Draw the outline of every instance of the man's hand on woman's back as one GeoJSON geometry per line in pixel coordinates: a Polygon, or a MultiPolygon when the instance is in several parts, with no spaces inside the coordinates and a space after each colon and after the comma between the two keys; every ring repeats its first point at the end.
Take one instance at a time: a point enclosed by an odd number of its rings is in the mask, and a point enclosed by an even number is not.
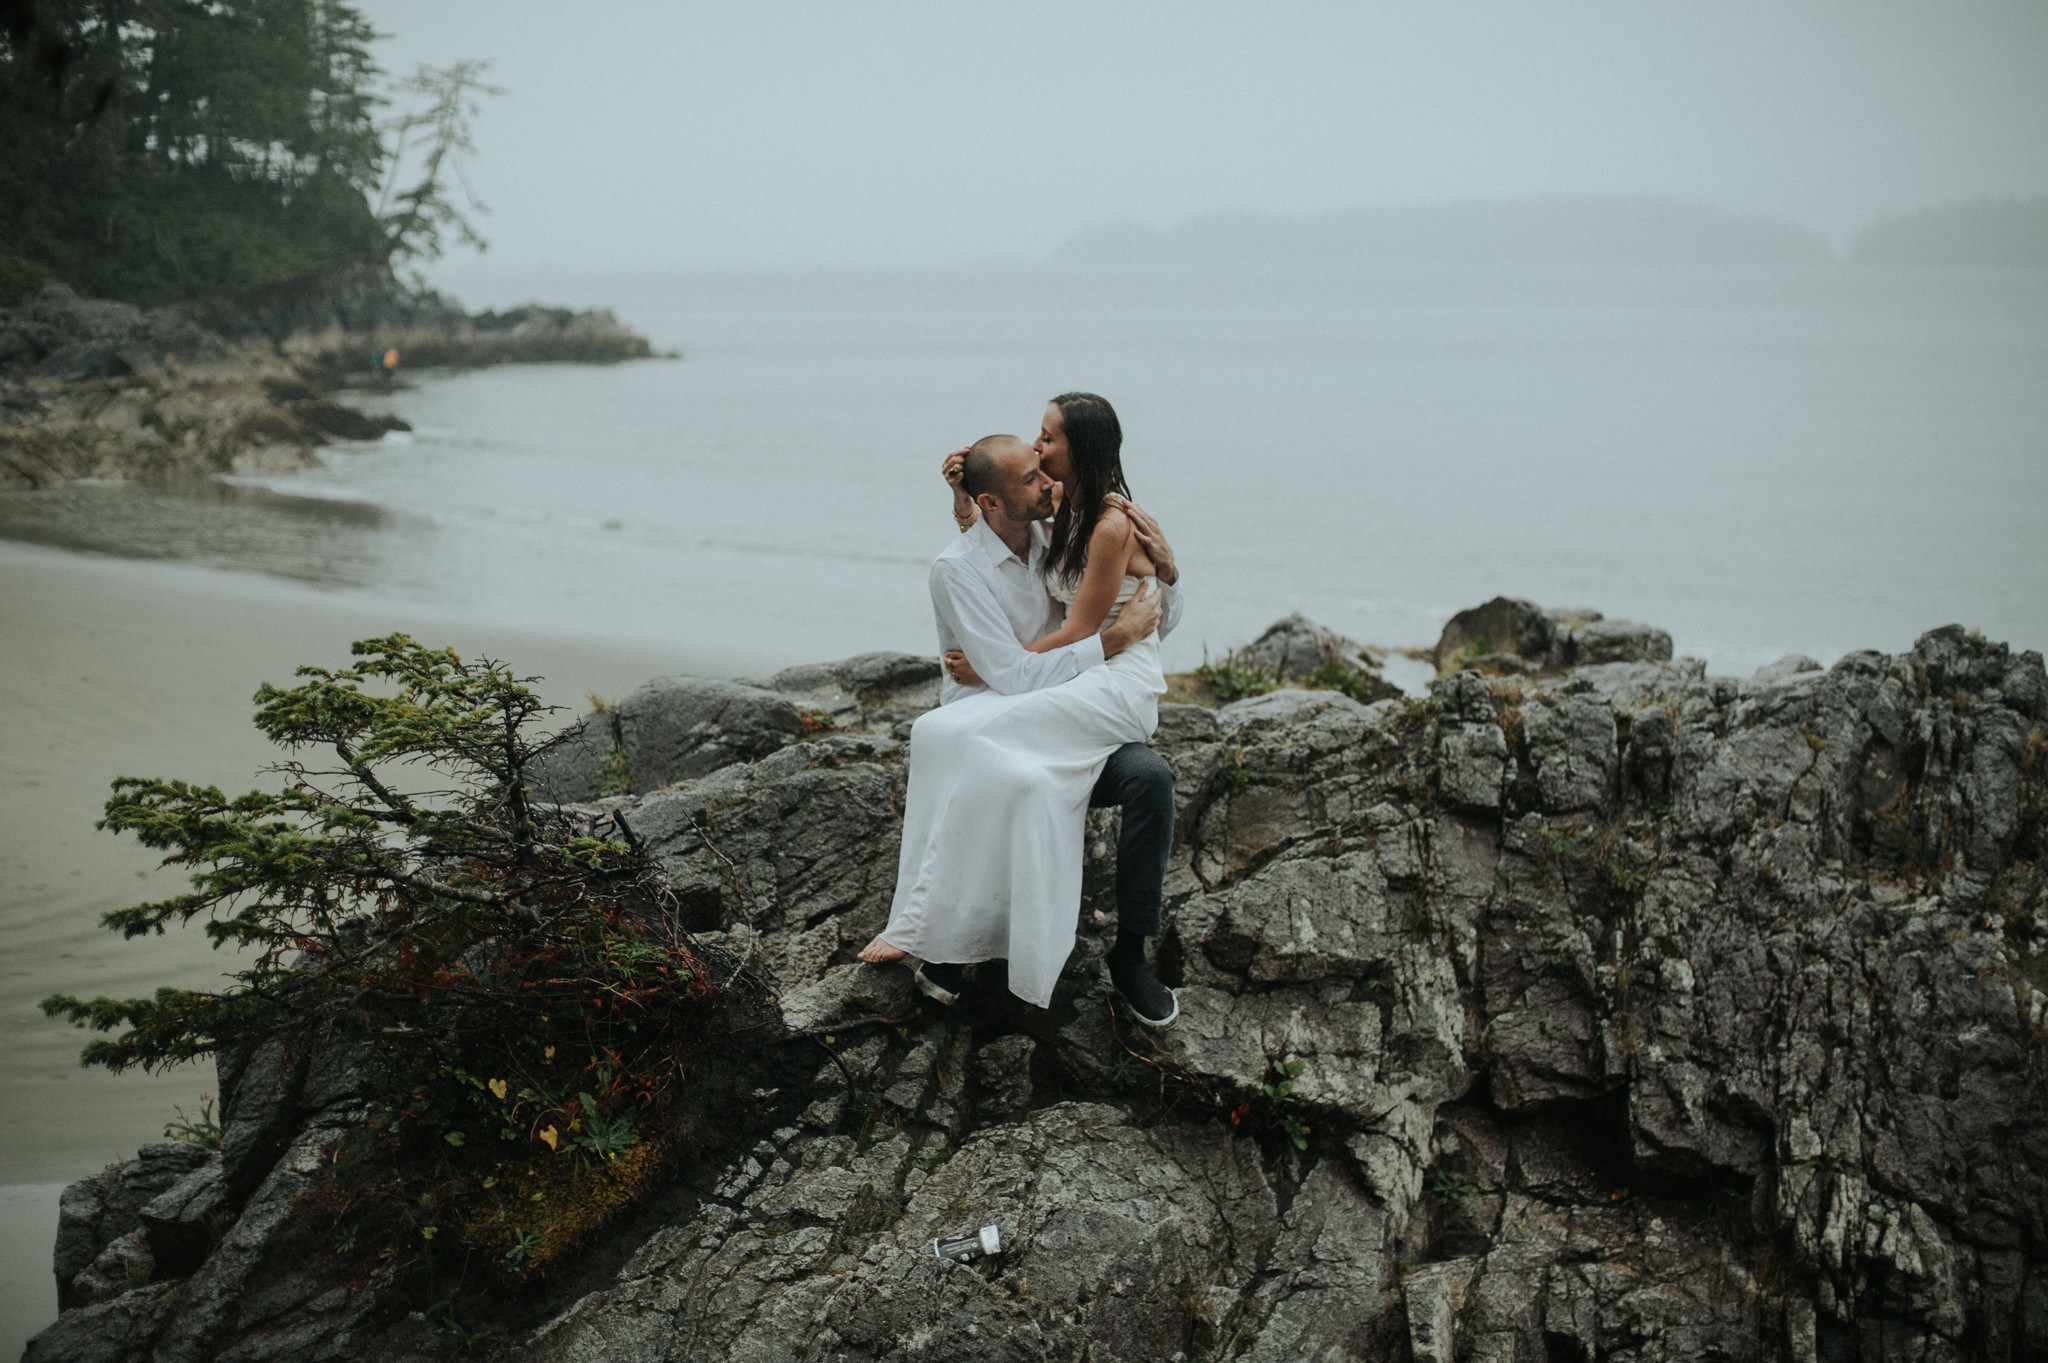
{"type": "Polygon", "coordinates": [[[1153,633],[1161,620],[1163,611],[1163,591],[1156,579],[1146,579],[1130,601],[1126,603],[1114,621],[1104,627],[1100,635],[1105,658],[1112,657],[1153,633]]]}

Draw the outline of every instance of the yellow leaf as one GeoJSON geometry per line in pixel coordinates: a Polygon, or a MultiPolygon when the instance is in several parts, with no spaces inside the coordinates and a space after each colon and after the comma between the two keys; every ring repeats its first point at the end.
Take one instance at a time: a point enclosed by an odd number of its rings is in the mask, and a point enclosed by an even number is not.
{"type": "Polygon", "coordinates": [[[546,1143],[553,1150],[559,1150],[559,1133],[555,1127],[551,1125],[538,1133],[540,1139],[546,1143]]]}
{"type": "Polygon", "coordinates": [[[555,1055],[555,1046],[547,1046],[544,1051],[544,1058],[548,1061],[552,1061],[555,1055]]]}
{"type": "Polygon", "coordinates": [[[505,1099],[508,1091],[507,1081],[500,1079],[490,1079],[487,1085],[491,1093],[500,1100],[505,1099]]]}

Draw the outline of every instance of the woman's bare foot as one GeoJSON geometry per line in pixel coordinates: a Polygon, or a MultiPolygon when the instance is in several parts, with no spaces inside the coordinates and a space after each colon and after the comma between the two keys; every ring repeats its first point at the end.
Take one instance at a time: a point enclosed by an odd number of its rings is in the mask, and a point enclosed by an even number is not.
{"type": "Polygon", "coordinates": [[[890,945],[878,934],[859,954],[859,959],[867,963],[880,964],[902,959],[907,953],[890,945]]]}

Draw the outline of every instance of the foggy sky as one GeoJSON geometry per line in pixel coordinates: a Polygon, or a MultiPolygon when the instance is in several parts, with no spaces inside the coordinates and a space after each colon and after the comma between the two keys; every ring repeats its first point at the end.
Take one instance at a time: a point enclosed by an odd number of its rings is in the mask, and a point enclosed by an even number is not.
{"type": "Polygon", "coordinates": [[[2035,0],[1684,0],[1213,4],[1197,0],[980,3],[610,0],[567,6],[523,0],[363,0],[361,7],[389,38],[376,51],[387,70],[482,56],[507,94],[486,104],[472,173],[494,266],[634,271],[769,267],[932,266],[1043,257],[1077,229],[1108,220],[1171,221],[1223,209],[1310,212],[1367,204],[1551,195],[1672,195],[1790,217],[1841,242],[1876,214],[1985,194],[2048,193],[2048,5],[2035,0]]]}

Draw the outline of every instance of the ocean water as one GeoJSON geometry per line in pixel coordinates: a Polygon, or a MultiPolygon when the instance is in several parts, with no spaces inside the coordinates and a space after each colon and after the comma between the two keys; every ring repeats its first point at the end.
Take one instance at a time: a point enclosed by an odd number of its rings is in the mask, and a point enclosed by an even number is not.
{"type": "Polygon", "coordinates": [[[2048,271],[1921,271],[1819,266],[1730,269],[995,270],[925,275],[451,276],[472,307],[541,299],[608,306],[682,359],[405,376],[401,387],[351,399],[413,422],[414,436],[327,450],[323,469],[171,494],[105,486],[0,498],[0,534],[100,552],[183,559],[318,583],[357,607],[398,599],[543,633],[675,644],[739,673],[879,648],[926,651],[933,639],[923,568],[953,532],[937,468],[945,451],[996,430],[1032,434],[1047,396],[1074,387],[1105,393],[1120,410],[1133,491],[1167,526],[1191,593],[1186,625],[1168,642],[1169,666],[1192,666],[1296,610],[1367,643],[1426,647],[1452,612],[1502,593],[1660,624],[1714,672],[1743,674],[1786,653],[1908,648],[1918,632],[1953,620],[2025,648],[2048,646],[2048,271]]]}

